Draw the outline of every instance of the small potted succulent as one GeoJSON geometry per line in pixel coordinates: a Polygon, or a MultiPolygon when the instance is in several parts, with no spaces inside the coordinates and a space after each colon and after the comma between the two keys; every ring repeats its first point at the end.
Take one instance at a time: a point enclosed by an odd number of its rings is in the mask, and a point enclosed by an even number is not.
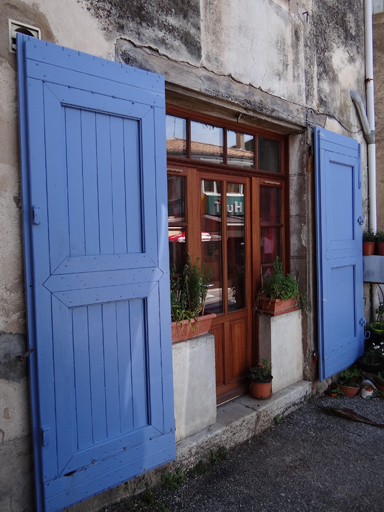
{"type": "Polygon", "coordinates": [[[257,363],[256,366],[250,368],[251,390],[251,395],[255,398],[262,399],[271,397],[272,381],[272,366],[271,361],[267,359],[263,359],[261,363],[257,363]]]}
{"type": "Polygon", "coordinates": [[[342,390],[340,388],[337,383],[331,383],[328,387],[328,391],[330,396],[336,398],[340,398],[344,396],[344,394],[342,390]]]}
{"type": "Polygon", "coordinates": [[[377,251],[378,255],[384,256],[384,231],[377,231],[375,237],[377,251]]]}
{"type": "Polygon", "coordinates": [[[343,393],[347,397],[352,397],[356,395],[360,388],[360,384],[362,380],[362,376],[359,368],[357,365],[353,365],[340,373],[339,378],[338,386],[343,393]]]}
{"type": "Polygon", "coordinates": [[[375,240],[376,242],[375,233],[370,229],[369,229],[363,233],[363,255],[366,256],[374,255],[375,251],[375,240]]]}

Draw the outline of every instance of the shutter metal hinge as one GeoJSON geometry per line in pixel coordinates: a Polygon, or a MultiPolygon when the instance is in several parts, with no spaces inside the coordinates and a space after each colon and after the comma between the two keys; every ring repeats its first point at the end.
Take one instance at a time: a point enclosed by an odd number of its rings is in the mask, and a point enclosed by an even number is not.
{"type": "Polygon", "coordinates": [[[361,225],[365,224],[364,223],[364,217],[360,216],[357,220],[357,222],[361,225]]]}
{"type": "Polygon", "coordinates": [[[36,225],[40,224],[40,207],[38,206],[32,206],[32,223],[36,225]]]}
{"type": "Polygon", "coordinates": [[[366,324],[366,320],[365,318],[361,318],[359,322],[360,325],[363,326],[366,324]]]}
{"type": "Polygon", "coordinates": [[[47,446],[49,443],[49,428],[42,428],[41,431],[41,436],[42,446],[47,446]]]}

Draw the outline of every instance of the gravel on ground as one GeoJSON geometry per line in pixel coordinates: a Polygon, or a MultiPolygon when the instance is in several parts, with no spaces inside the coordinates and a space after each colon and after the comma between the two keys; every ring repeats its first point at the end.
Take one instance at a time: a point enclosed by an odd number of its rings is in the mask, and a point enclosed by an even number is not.
{"type": "Polygon", "coordinates": [[[168,486],[163,485],[147,491],[143,495],[103,508],[103,512],[151,511],[174,512],[292,512],[339,512],[384,512],[384,429],[333,416],[316,406],[317,403],[327,406],[348,408],[379,423],[384,423],[384,400],[377,398],[367,400],[360,397],[338,399],[322,396],[278,422],[274,427],[229,452],[225,461],[225,449],[213,455],[214,460],[197,468],[188,475],[181,474],[168,476],[168,486]]]}

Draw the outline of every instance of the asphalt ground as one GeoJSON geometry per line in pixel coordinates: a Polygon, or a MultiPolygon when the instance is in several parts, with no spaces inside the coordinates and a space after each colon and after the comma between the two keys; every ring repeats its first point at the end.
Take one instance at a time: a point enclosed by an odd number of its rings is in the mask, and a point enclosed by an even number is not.
{"type": "Polygon", "coordinates": [[[201,464],[187,475],[168,475],[163,485],[147,491],[138,497],[101,509],[106,512],[140,511],[185,512],[229,512],[245,511],[250,512],[301,511],[354,512],[360,511],[375,512],[384,511],[384,429],[333,416],[317,407],[316,403],[328,406],[348,408],[378,423],[384,423],[384,400],[379,398],[367,400],[360,397],[337,399],[323,396],[317,399],[284,418],[272,428],[228,453],[228,459],[224,449],[213,454],[210,461],[201,464]]]}

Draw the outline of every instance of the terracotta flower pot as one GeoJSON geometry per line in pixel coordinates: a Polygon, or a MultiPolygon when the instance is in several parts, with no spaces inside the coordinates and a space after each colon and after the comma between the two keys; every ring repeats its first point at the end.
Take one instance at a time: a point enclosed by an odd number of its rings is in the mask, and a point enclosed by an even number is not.
{"type": "Polygon", "coordinates": [[[261,382],[251,381],[251,394],[254,398],[261,399],[269,398],[271,396],[272,382],[273,381],[265,382],[261,382]]]}
{"type": "Polygon", "coordinates": [[[191,324],[188,320],[184,320],[180,322],[172,322],[171,326],[172,328],[172,343],[183,341],[205,334],[209,331],[212,321],[216,316],[216,314],[210,314],[199,317],[197,321],[193,320],[192,319],[191,324]]]}
{"type": "Polygon", "coordinates": [[[354,387],[338,384],[338,385],[340,389],[344,394],[344,396],[348,397],[352,397],[356,395],[359,390],[359,387],[354,387]]]}
{"type": "Polygon", "coordinates": [[[271,316],[276,316],[293,311],[298,310],[298,304],[296,299],[289,299],[284,301],[277,299],[271,299],[266,297],[260,298],[261,308],[260,308],[262,312],[271,316]]]}
{"type": "Polygon", "coordinates": [[[377,251],[378,255],[384,256],[384,242],[376,242],[377,251]]]}
{"type": "Polygon", "coordinates": [[[363,242],[363,255],[366,256],[374,255],[375,251],[375,242],[363,242]]]}

